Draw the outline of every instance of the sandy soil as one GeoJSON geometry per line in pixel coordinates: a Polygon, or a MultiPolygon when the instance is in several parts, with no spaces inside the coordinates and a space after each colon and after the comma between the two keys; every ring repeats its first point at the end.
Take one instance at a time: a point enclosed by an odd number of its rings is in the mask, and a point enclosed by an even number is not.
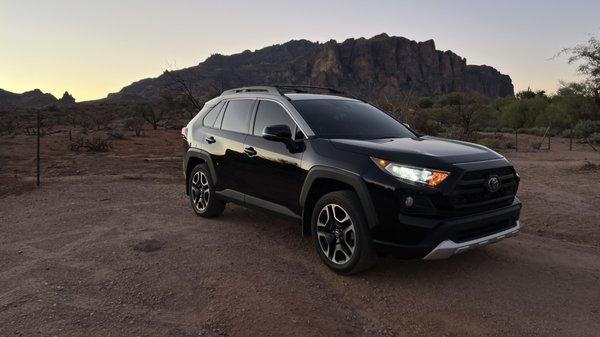
{"type": "Polygon", "coordinates": [[[600,156],[579,143],[573,152],[568,151],[564,140],[556,140],[551,152],[506,153],[523,178],[519,196],[524,203],[523,220],[527,227],[520,236],[442,261],[405,261],[384,257],[375,269],[353,277],[341,277],[329,271],[319,260],[309,238],[301,239],[297,225],[256,211],[230,205],[221,217],[209,221],[195,216],[182,189],[180,140],[176,131],[157,131],[148,136],[114,141],[111,152],[74,154],[66,150],[66,134],[44,137],[43,187],[37,190],[33,183],[33,137],[0,138],[0,336],[184,336],[311,335],[416,336],[597,336],[600,326],[600,172],[580,170],[586,160],[600,165],[600,156]],[[155,251],[145,252],[134,249],[146,240],[155,240],[155,251]]]}

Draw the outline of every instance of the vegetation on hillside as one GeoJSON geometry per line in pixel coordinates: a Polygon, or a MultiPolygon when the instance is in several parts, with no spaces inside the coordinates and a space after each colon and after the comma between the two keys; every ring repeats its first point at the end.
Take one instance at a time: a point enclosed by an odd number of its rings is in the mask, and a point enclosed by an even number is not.
{"type": "Polygon", "coordinates": [[[586,78],[583,82],[562,83],[555,94],[549,95],[543,91],[534,91],[530,89],[518,93],[513,97],[499,98],[492,100],[476,93],[455,92],[438,97],[419,97],[409,94],[404,95],[401,100],[393,101],[383,98],[376,103],[383,109],[388,111],[398,119],[409,124],[415,129],[426,134],[442,134],[449,137],[472,141],[477,140],[477,131],[524,133],[546,136],[560,135],[582,139],[591,144],[600,142],[600,42],[593,36],[587,43],[563,50],[561,53],[569,54],[569,63],[578,63],[578,72],[586,78]]]}

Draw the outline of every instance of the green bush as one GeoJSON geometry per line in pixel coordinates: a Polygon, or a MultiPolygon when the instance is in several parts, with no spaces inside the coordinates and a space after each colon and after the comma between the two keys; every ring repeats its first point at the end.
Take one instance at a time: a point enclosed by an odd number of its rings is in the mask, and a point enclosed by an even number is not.
{"type": "Polygon", "coordinates": [[[581,137],[588,138],[593,134],[596,133],[600,133],[600,121],[585,120],[581,120],[575,125],[574,130],[576,135],[581,137]]]}

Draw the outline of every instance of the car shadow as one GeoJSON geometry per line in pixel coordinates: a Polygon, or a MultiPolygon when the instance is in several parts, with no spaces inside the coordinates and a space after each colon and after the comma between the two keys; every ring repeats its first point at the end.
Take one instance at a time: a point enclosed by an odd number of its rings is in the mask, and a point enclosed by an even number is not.
{"type": "MultiPolygon", "coordinates": [[[[515,268],[516,259],[504,253],[502,241],[488,246],[477,248],[451,257],[443,260],[406,260],[389,256],[380,257],[378,263],[374,268],[359,274],[362,277],[402,280],[452,278],[461,279],[475,276],[482,273],[496,273],[507,268],[515,268]]],[[[281,243],[312,263],[316,257],[313,244],[313,237],[302,237],[300,225],[292,220],[286,220],[274,215],[237,206],[229,207],[223,216],[244,227],[257,231],[264,239],[281,243]]]]}

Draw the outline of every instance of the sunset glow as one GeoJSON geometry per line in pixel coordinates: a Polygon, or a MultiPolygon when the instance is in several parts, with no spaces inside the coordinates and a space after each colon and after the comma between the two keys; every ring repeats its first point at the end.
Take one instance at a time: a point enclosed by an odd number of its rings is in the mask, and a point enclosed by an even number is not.
{"type": "Polygon", "coordinates": [[[330,39],[341,41],[347,38],[370,37],[383,32],[419,41],[434,39],[439,50],[451,50],[467,59],[468,64],[487,64],[512,77],[516,92],[529,87],[553,92],[557,87],[559,80],[576,81],[575,67],[567,64],[565,58],[551,58],[562,49],[584,41],[599,30],[600,3],[587,1],[527,1],[478,2],[468,1],[402,1],[356,2],[348,7],[348,1],[304,1],[300,7],[297,2],[265,1],[244,2],[188,1],[55,1],[50,2],[0,0],[0,88],[18,93],[38,88],[59,97],[67,90],[79,101],[102,98],[137,80],[160,75],[168,66],[181,68],[195,65],[214,53],[231,54],[248,49],[253,50],[294,39],[305,39],[324,42],[330,39]]]}

